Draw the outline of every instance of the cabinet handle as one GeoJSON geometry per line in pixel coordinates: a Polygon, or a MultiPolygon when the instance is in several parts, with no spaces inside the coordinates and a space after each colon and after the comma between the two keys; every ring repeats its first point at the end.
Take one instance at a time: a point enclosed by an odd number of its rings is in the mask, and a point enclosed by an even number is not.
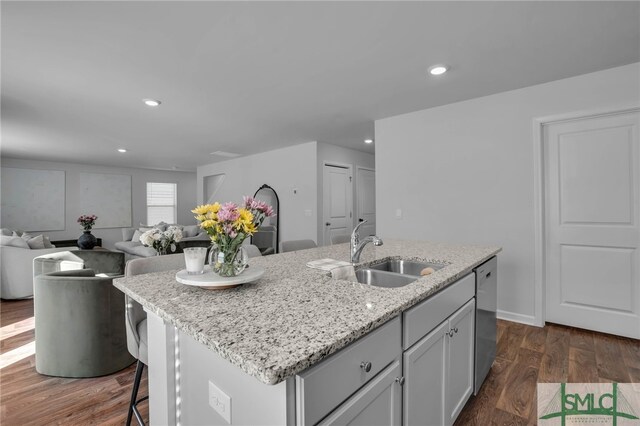
{"type": "Polygon", "coordinates": [[[456,327],[454,327],[453,331],[456,333],[458,333],[458,328],[456,327]]]}
{"type": "Polygon", "coordinates": [[[453,330],[450,330],[444,334],[449,335],[447,336],[452,337],[454,333],[453,330]]]}
{"type": "Polygon", "coordinates": [[[403,377],[396,377],[395,381],[401,386],[403,386],[405,382],[405,378],[403,377]]]}
{"type": "Polygon", "coordinates": [[[363,361],[360,365],[361,369],[362,369],[366,372],[370,372],[372,367],[372,366],[371,362],[363,361]]]}

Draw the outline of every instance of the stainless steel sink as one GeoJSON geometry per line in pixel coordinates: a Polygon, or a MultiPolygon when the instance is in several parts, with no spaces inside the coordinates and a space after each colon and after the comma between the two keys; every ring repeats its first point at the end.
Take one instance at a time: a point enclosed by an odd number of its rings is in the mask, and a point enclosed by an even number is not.
{"type": "Polygon", "coordinates": [[[436,271],[444,267],[445,265],[427,262],[410,261],[397,259],[390,259],[385,262],[369,266],[368,268],[380,271],[385,271],[405,275],[409,275],[417,277],[421,277],[421,271],[427,267],[431,267],[436,271]]]}
{"type": "Polygon", "coordinates": [[[393,288],[406,286],[421,277],[417,276],[408,275],[366,268],[355,271],[358,282],[375,286],[380,287],[393,288]]]}

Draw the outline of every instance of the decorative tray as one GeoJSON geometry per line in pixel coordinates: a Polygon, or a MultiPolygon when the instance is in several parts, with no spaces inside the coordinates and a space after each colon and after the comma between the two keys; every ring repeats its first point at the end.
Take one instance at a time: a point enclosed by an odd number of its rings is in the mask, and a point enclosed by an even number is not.
{"type": "Polygon", "coordinates": [[[199,275],[188,275],[187,270],[182,270],[176,273],[176,280],[180,283],[205,289],[224,289],[236,287],[243,284],[252,282],[258,279],[265,273],[265,269],[261,267],[252,266],[246,269],[240,275],[233,277],[221,277],[212,271],[210,265],[205,265],[204,273],[199,275]]]}

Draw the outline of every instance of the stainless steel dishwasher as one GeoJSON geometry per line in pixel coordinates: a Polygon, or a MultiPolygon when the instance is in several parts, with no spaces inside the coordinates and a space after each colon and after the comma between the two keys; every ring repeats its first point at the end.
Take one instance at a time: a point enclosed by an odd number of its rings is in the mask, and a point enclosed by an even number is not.
{"type": "Polygon", "coordinates": [[[495,359],[496,353],[497,319],[496,320],[497,302],[497,257],[494,257],[474,269],[476,276],[476,312],[475,325],[476,329],[475,348],[475,362],[474,395],[477,395],[479,390],[487,376],[495,359]]]}

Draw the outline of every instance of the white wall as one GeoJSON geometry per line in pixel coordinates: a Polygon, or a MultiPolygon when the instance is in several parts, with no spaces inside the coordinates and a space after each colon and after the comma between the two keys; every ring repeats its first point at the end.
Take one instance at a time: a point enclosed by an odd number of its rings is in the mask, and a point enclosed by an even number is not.
{"type": "Polygon", "coordinates": [[[499,245],[505,250],[499,257],[499,277],[498,307],[503,318],[534,322],[534,168],[533,119],[565,113],[623,107],[640,104],[640,67],[637,63],[621,67],[380,120],[375,124],[377,185],[376,198],[378,233],[381,237],[499,245]],[[402,209],[402,219],[395,219],[395,210],[402,209]]]}
{"type": "Polygon", "coordinates": [[[221,202],[233,201],[242,202],[242,195],[253,195],[261,185],[268,184],[278,193],[280,204],[280,241],[302,239],[316,239],[317,209],[316,141],[303,144],[197,167],[197,185],[198,203],[205,203],[203,179],[207,176],[225,173],[226,177],[215,196],[215,200],[221,202]]]}
{"type": "MultiPolygon", "coordinates": [[[[84,172],[128,175],[132,176],[132,226],[137,227],[141,223],[146,223],[146,182],[168,182],[177,183],[177,219],[180,224],[195,224],[196,222],[190,210],[196,205],[196,174],[192,172],[179,172],[144,169],[111,167],[57,162],[36,161],[6,158],[2,158],[1,166],[27,169],[60,170],[65,171],[65,229],[61,231],[47,231],[42,233],[55,240],[77,239],[82,233],[82,228],[76,221],[81,214],[91,214],[80,210],[80,202],[78,190],[80,187],[79,174],[84,172]]],[[[103,247],[112,249],[115,242],[122,240],[121,228],[107,228],[105,229],[94,229],[91,233],[103,240],[103,247]]],[[[2,224],[4,228],[11,224],[2,224]]]]}
{"type": "MultiPolygon", "coordinates": [[[[355,217],[356,213],[357,198],[356,194],[357,180],[356,167],[375,168],[375,156],[372,154],[342,147],[326,143],[317,143],[318,169],[318,222],[317,241],[321,244],[324,231],[323,208],[323,168],[325,163],[333,163],[343,165],[351,165],[353,177],[352,182],[353,206],[353,222],[352,226],[355,226],[357,218],[355,217]]],[[[331,244],[327,241],[326,245],[331,244]]]]}

